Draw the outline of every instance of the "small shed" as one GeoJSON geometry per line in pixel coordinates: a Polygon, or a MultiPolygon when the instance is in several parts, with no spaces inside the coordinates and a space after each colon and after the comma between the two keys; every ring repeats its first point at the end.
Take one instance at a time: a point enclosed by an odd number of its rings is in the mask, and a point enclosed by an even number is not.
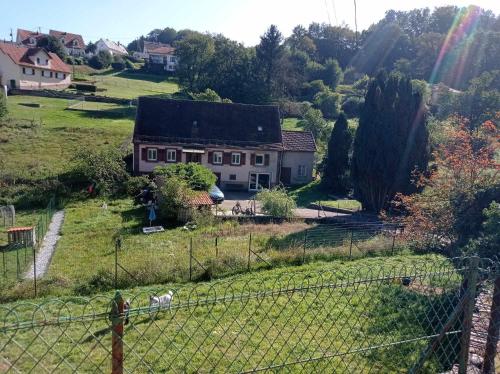
{"type": "Polygon", "coordinates": [[[25,246],[30,246],[35,244],[35,228],[31,226],[26,226],[24,227],[12,227],[7,230],[8,240],[8,244],[21,244],[25,246]]]}
{"type": "Polygon", "coordinates": [[[191,197],[187,205],[179,209],[178,216],[178,221],[185,223],[191,220],[194,210],[201,210],[205,209],[209,210],[213,204],[213,202],[208,192],[204,191],[196,192],[196,194],[192,197],[191,197]]]}

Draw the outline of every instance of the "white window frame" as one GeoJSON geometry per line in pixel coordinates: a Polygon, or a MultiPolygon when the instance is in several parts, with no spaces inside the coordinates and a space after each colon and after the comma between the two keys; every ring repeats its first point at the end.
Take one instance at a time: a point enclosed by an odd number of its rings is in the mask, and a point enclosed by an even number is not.
{"type": "Polygon", "coordinates": [[[167,149],[166,152],[166,161],[169,162],[175,162],[177,161],[176,158],[177,151],[174,149],[167,149]],[[173,154],[173,158],[172,156],[173,154]]]}
{"type": "Polygon", "coordinates": [[[156,148],[147,148],[147,161],[158,161],[158,149],[156,148]],[[154,154],[154,157],[151,156],[154,154]]]}
{"type": "Polygon", "coordinates": [[[240,165],[241,163],[241,153],[237,152],[233,152],[232,154],[231,152],[231,165],[240,165]],[[235,162],[235,158],[237,155],[237,161],[239,162],[235,162]]]}
{"type": "Polygon", "coordinates": [[[298,171],[297,173],[298,177],[306,177],[306,165],[298,165],[298,171]]]}
{"type": "Polygon", "coordinates": [[[263,154],[256,154],[255,157],[255,166],[264,166],[265,162],[265,155],[263,154]],[[262,157],[262,162],[257,162],[257,157],[262,157]]]}
{"type": "Polygon", "coordinates": [[[221,165],[223,162],[223,152],[215,151],[212,156],[212,163],[216,165],[221,165]],[[220,157],[220,161],[219,159],[220,157]]]}

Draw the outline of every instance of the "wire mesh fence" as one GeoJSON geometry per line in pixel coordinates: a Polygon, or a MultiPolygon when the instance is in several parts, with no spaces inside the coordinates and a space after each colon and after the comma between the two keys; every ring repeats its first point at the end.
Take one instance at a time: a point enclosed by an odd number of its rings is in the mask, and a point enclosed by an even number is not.
{"type": "MultiPolygon", "coordinates": [[[[36,255],[42,245],[44,237],[48,229],[51,220],[56,208],[56,202],[53,196],[49,201],[45,209],[41,211],[36,224],[33,227],[32,233],[29,241],[15,242],[10,243],[4,246],[0,247],[1,254],[0,275],[0,283],[11,283],[17,281],[22,280],[26,277],[26,273],[32,267],[36,269],[36,260],[36,255]]],[[[33,274],[34,281],[36,284],[36,274],[33,274]]]]}
{"type": "Polygon", "coordinates": [[[0,306],[0,366],[3,372],[251,372],[257,371],[375,373],[421,372],[425,373],[464,372],[474,363],[474,355],[478,355],[486,368],[493,366],[498,343],[500,296],[499,263],[468,257],[441,262],[417,261],[411,265],[356,267],[343,271],[294,273],[263,277],[248,275],[233,279],[171,289],[165,288],[130,294],[97,297],[92,299],[77,298],[49,301],[41,305],[22,303],[0,306]],[[487,326],[482,340],[475,335],[481,325],[487,326]],[[471,349],[476,344],[484,349],[471,349]]]}

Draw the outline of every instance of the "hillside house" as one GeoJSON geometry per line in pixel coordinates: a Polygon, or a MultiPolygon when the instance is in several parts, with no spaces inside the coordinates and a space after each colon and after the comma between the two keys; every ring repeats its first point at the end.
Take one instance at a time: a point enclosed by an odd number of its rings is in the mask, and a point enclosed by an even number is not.
{"type": "Polygon", "coordinates": [[[152,42],[144,41],[144,46],[142,52],[135,52],[134,57],[146,59],[150,64],[160,66],[164,70],[170,72],[175,71],[178,61],[177,57],[175,55],[175,48],[167,44],[152,42]]]}
{"type": "Polygon", "coordinates": [[[29,47],[12,43],[0,42],[0,84],[10,88],[33,89],[62,88],[67,88],[71,82],[71,70],[56,54],[49,52],[42,48],[34,47],[29,47]]]}
{"type": "Polygon", "coordinates": [[[217,177],[217,185],[226,190],[247,190],[254,191],[281,183],[289,185],[311,182],[316,148],[314,138],[310,132],[290,131],[282,131],[278,106],[175,100],[146,97],[139,98],[133,138],[134,147],[133,158],[133,166],[135,175],[151,173],[155,167],[178,162],[197,162],[212,170],[217,177]]]}
{"type": "Polygon", "coordinates": [[[30,47],[36,47],[38,40],[47,36],[47,35],[51,35],[60,40],[64,47],[67,54],[73,56],[84,56],[86,46],[81,35],[64,32],[62,31],[50,30],[48,34],[21,29],[17,29],[16,43],[24,45],[30,47]]]}
{"type": "Polygon", "coordinates": [[[106,39],[100,39],[100,40],[96,42],[96,53],[97,53],[102,50],[107,51],[113,56],[119,55],[123,56],[124,55],[128,55],[128,53],[125,47],[119,43],[116,43],[110,40],[106,39]]]}

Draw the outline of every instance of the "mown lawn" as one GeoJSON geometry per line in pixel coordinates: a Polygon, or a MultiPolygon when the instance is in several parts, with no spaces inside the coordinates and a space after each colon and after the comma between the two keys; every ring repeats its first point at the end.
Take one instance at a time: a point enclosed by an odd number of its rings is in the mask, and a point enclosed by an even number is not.
{"type": "Polygon", "coordinates": [[[345,198],[340,199],[336,199],[331,196],[321,188],[320,181],[314,181],[306,185],[297,187],[290,189],[290,193],[299,207],[306,207],[312,203],[321,203],[321,205],[338,208],[356,211],[361,209],[361,203],[357,200],[345,198]]]}
{"type": "Polygon", "coordinates": [[[12,175],[18,178],[36,179],[43,176],[52,175],[67,171],[70,167],[70,162],[78,148],[84,148],[91,151],[100,147],[111,146],[118,146],[126,142],[131,137],[135,113],[135,108],[116,106],[103,106],[101,110],[95,111],[67,110],[67,107],[76,103],[68,100],[49,98],[22,96],[10,96],[8,100],[8,118],[0,123],[0,163],[3,175],[12,175]]]}
{"type": "MultiPolygon", "coordinates": [[[[131,301],[130,323],[124,329],[124,363],[126,371],[137,372],[159,371],[186,372],[238,372],[287,364],[290,372],[319,371],[324,372],[361,373],[376,372],[393,373],[408,372],[430,340],[427,336],[435,334],[447,320],[456,302],[460,279],[449,263],[438,255],[364,259],[350,262],[317,263],[296,267],[289,267],[235,276],[220,281],[186,285],[171,283],[123,291],[123,296],[131,301]],[[174,296],[171,308],[151,314],[149,307],[149,294],[161,294],[173,289],[174,296]],[[410,288],[401,284],[401,276],[411,277],[418,274],[410,288]]],[[[44,304],[40,310],[34,305],[19,303],[5,305],[0,311],[0,317],[7,324],[28,320],[30,324],[15,334],[14,341],[7,340],[14,332],[6,332],[0,340],[6,364],[14,362],[19,371],[30,371],[36,362],[49,371],[66,370],[109,372],[111,361],[109,354],[111,343],[108,314],[112,292],[92,299],[70,297],[54,302],[49,299],[35,301],[44,304]],[[81,322],[64,322],[60,325],[31,329],[31,321],[66,321],[69,316],[75,320],[84,315],[91,317],[81,322]],[[6,314],[10,308],[15,308],[16,313],[6,314]]],[[[457,342],[457,335],[450,335],[426,364],[424,372],[443,372],[453,363],[453,348],[457,342]]]]}

